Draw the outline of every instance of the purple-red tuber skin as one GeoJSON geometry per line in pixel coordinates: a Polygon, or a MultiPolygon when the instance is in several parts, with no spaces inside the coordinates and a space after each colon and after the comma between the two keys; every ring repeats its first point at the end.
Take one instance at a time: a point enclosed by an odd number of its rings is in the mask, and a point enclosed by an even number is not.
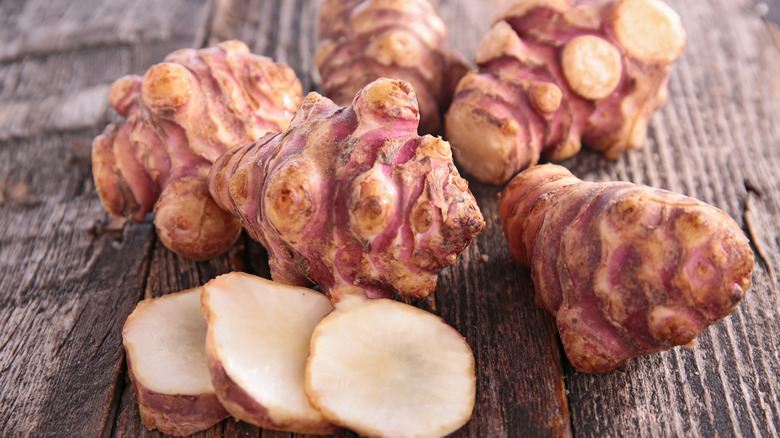
{"type": "Polygon", "coordinates": [[[722,211],[692,198],[662,190],[623,182],[593,183],[580,181],[563,167],[549,164],[527,169],[513,178],[501,194],[500,216],[513,256],[519,264],[531,267],[536,293],[536,302],[554,315],[567,356],[574,367],[583,372],[594,373],[612,370],[632,357],[654,353],[691,342],[703,329],[730,314],[750,286],[754,259],[747,239],[737,224],[722,211]]]}
{"type": "Polygon", "coordinates": [[[286,128],[303,96],[301,85],[291,68],[250,53],[245,43],[229,41],[208,49],[185,49],[169,54],[163,63],[152,66],[143,77],[129,75],[121,78],[112,85],[109,94],[110,105],[126,120],[120,124],[111,124],[94,140],[92,155],[94,181],[105,210],[137,222],[143,221],[148,212],[154,211],[157,233],[164,245],[182,256],[196,260],[206,260],[227,251],[240,235],[241,225],[231,214],[219,208],[209,194],[207,177],[212,163],[227,149],[251,143],[269,132],[279,132],[286,128]]]}
{"type": "Polygon", "coordinates": [[[268,251],[272,278],[277,281],[297,285],[316,283],[336,301],[344,294],[357,293],[372,297],[388,297],[394,292],[408,297],[425,297],[434,291],[438,272],[453,263],[485,224],[474,198],[453,164],[449,144],[439,138],[417,135],[419,116],[415,93],[407,82],[380,78],[358,93],[351,107],[341,107],[317,93],[309,93],[286,132],[225,153],[215,164],[210,174],[210,191],[222,207],[238,216],[251,237],[263,244],[268,251]]]}
{"type": "Polygon", "coordinates": [[[324,0],[319,6],[319,43],[316,54],[315,63],[321,75],[324,94],[339,105],[348,106],[357,92],[374,80],[384,77],[407,81],[412,84],[418,97],[421,117],[420,132],[427,134],[435,134],[439,131],[441,115],[449,105],[458,82],[467,72],[469,68],[465,59],[446,44],[446,27],[427,0],[324,0]]]}
{"type": "Polygon", "coordinates": [[[145,387],[132,371],[133,364],[128,353],[127,356],[128,373],[133,384],[142,422],[150,431],[156,429],[162,433],[177,436],[188,436],[207,429],[211,427],[230,416],[214,393],[194,395],[177,395],[156,393],[145,387]]]}
{"type": "Polygon", "coordinates": [[[576,154],[584,144],[613,160],[627,150],[640,148],[645,141],[648,122],[665,101],[667,85],[673,62],[681,55],[685,45],[685,33],[678,15],[661,0],[526,0],[517,2],[500,15],[480,46],[476,58],[479,70],[471,72],[460,81],[445,119],[446,137],[452,144],[459,165],[479,180],[493,184],[504,184],[518,171],[536,164],[542,155],[551,160],[560,160],[576,154]]]}

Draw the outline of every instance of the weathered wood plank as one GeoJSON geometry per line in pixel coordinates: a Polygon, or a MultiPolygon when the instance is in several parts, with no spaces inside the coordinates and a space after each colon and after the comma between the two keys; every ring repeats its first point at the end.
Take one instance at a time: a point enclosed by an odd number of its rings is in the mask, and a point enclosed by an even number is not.
{"type": "Polygon", "coordinates": [[[102,1],[67,3],[5,1],[0,3],[0,196],[0,380],[0,436],[109,436],[124,387],[124,360],[121,344],[121,329],[127,315],[143,295],[154,236],[150,222],[126,227],[108,217],[97,198],[91,176],[91,141],[113,115],[107,111],[106,94],[109,83],[124,73],[139,72],[148,67],[148,55],[158,60],[172,49],[191,44],[198,38],[191,23],[208,17],[208,2],[171,2],[164,5],[133,3],[112,6],[102,1]],[[154,23],[161,19],[170,21],[165,27],[154,23]],[[180,19],[170,13],[183,13],[180,19]]]}
{"type": "MultiPolygon", "coordinates": [[[[199,264],[181,260],[157,244],[150,223],[115,228],[99,205],[90,178],[89,141],[113,115],[104,102],[108,83],[124,73],[140,73],[172,50],[233,38],[247,41],[255,51],[292,64],[307,90],[318,88],[312,61],[316,39],[315,0],[236,0],[110,3],[99,0],[56,5],[42,0],[1,0],[0,5],[0,226],[0,435],[159,436],[141,426],[133,391],[125,375],[121,345],[121,324],[138,299],[195,286],[228,270],[244,270],[268,277],[265,250],[251,241],[214,261],[199,264]]],[[[776,319],[780,269],[780,136],[778,118],[780,55],[776,28],[769,28],[780,2],[772,0],[762,22],[760,2],[720,0],[702,2],[668,1],[682,16],[689,34],[688,49],[672,77],[668,104],[653,121],[647,146],[612,163],[588,151],[563,163],[588,180],[631,180],[695,196],[719,207],[743,224],[757,252],[757,266],[753,288],[735,313],[703,334],[698,346],[633,360],[624,370],[591,377],[574,371],[562,356],[551,318],[534,305],[529,272],[513,265],[498,225],[496,187],[471,183],[489,226],[453,267],[443,272],[434,302],[414,303],[434,311],[462,332],[476,352],[479,392],[473,420],[455,436],[664,436],[777,436],[780,423],[780,327],[776,319]]],[[[505,1],[433,0],[450,29],[449,41],[470,59],[495,10],[505,1]]],[[[197,436],[295,437],[229,420],[197,436]]]]}
{"type": "Polygon", "coordinates": [[[81,48],[111,45],[144,45],[155,42],[184,40],[191,45],[193,28],[204,30],[208,23],[210,8],[209,0],[171,0],[163,2],[148,0],[128,2],[77,2],[38,0],[7,0],[0,3],[0,62],[8,62],[32,55],[36,56],[73,51],[81,48]]]}
{"type": "MultiPolygon", "coordinates": [[[[119,395],[116,384],[123,366],[121,353],[117,348],[121,342],[121,322],[138,300],[148,262],[146,255],[151,231],[149,226],[134,227],[118,242],[96,231],[106,216],[98,202],[90,193],[62,202],[58,200],[31,205],[9,201],[1,210],[3,228],[0,232],[0,311],[0,391],[0,435],[52,436],[62,432],[70,436],[105,435],[110,429],[119,395]]],[[[3,160],[9,160],[6,149],[0,151],[3,160]]]]}
{"type": "Polygon", "coordinates": [[[762,249],[769,261],[758,260],[753,287],[734,314],[704,332],[693,349],[680,347],[665,353],[636,359],[623,370],[593,377],[567,369],[567,386],[575,433],[582,436],[778,436],[780,365],[778,361],[778,326],[772,315],[777,309],[777,296],[767,274],[767,267],[777,270],[778,221],[780,214],[778,191],[780,148],[778,144],[778,52],[752,1],[711,1],[705,2],[668,1],[681,15],[688,33],[688,46],[670,81],[669,102],[651,124],[651,137],[644,150],[631,152],[613,164],[597,158],[568,160],[566,164],[579,176],[593,180],[620,179],[653,185],[697,197],[722,209],[743,225],[756,249],[762,249]],[[745,218],[754,224],[750,233],[745,218]]]}
{"type": "Polygon", "coordinates": [[[480,202],[480,206],[487,223],[486,228],[460,257],[457,263],[442,273],[436,295],[436,312],[463,334],[471,345],[477,365],[478,392],[473,419],[456,435],[473,437],[490,436],[569,436],[571,432],[560,351],[553,319],[534,303],[530,272],[513,262],[500,225],[498,210],[498,187],[472,182],[471,189],[480,202]]]}

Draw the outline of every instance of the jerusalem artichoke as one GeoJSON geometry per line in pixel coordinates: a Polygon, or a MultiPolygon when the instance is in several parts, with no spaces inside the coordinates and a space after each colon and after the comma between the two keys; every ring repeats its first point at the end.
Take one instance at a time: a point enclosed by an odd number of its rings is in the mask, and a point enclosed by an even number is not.
{"type": "Polygon", "coordinates": [[[305,371],[312,331],[322,318],[333,309],[326,296],[309,289],[293,287],[243,273],[234,272],[214,278],[204,286],[201,298],[203,316],[208,320],[208,332],[205,343],[208,366],[218,399],[234,417],[260,427],[301,433],[322,434],[336,433],[340,428],[330,423],[310,404],[304,391],[305,371]]]}
{"type": "Polygon", "coordinates": [[[209,194],[206,180],[212,163],[227,149],[252,142],[269,132],[278,132],[286,128],[303,95],[300,83],[291,69],[263,57],[252,55],[243,43],[229,40],[213,48],[199,50],[187,49],[170,53],[164,62],[151,67],[143,77],[128,75],[116,81],[110,88],[110,103],[126,120],[119,125],[111,124],[94,140],[92,156],[95,185],[104,207],[110,212],[139,223],[154,208],[157,233],[164,245],[183,256],[197,260],[208,259],[226,251],[240,235],[241,225],[232,215],[218,208],[209,194]]]}
{"type": "Polygon", "coordinates": [[[678,15],[660,0],[535,0],[516,3],[502,14],[480,45],[476,59],[480,71],[473,71],[461,80],[446,118],[446,137],[452,143],[458,164],[482,182],[504,184],[518,171],[537,163],[542,155],[552,160],[564,159],[579,152],[582,142],[613,160],[629,149],[640,148],[645,140],[649,119],[664,103],[672,64],[681,54],[685,45],[685,33],[678,15]]]}
{"type": "Polygon", "coordinates": [[[418,107],[412,87],[404,81],[381,79],[370,84],[358,93],[351,107],[343,108],[314,92],[307,96],[287,131],[226,153],[214,164],[210,176],[210,191],[219,205],[238,216],[251,237],[263,244],[268,250],[271,273],[274,280],[296,285],[318,284],[336,299],[344,293],[358,292],[370,296],[389,296],[392,291],[405,296],[425,297],[434,290],[439,271],[455,262],[456,257],[484,227],[484,221],[465,180],[460,177],[453,163],[449,143],[431,136],[419,137],[416,132],[419,121],[418,107]]]}
{"type": "Polygon", "coordinates": [[[722,211],[694,199],[662,190],[626,183],[590,183],[579,180],[561,166],[543,165],[524,170],[511,181],[500,196],[500,216],[513,256],[519,264],[531,267],[537,303],[554,314],[566,354],[575,368],[590,373],[611,370],[630,358],[664,350],[691,342],[703,329],[731,313],[750,286],[754,260],[748,241],[737,224],[722,211]]]}
{"type": "Polygon", "coordinates": [[[422,133],[434,134],[439,130],[441,113],[445,111],[452,97],[456,84],[468,69],[466,61],[445,43],[445,25],[427,0],[325,0],[319,7],[319,44],[316,54],[315,62],[322,78],[322,86],[326,95],[338,104],[344,106],[349,105],[357,92],[375,79],[385,77],[403,80],[411,83],[419,100],[422,133]]]}
{"type": "Polygon", "coordinates": [[[129,374],[134,387],[142,421],[147,428],[173,435],[182,436],[205,430],[229,416],[217,398],[207,367],[205,342],[208,328],[200,310],[201,287],[156,298],[141,301],[125,323],[123,330],[123,342],[126,353],[129,374]]]}
{"type": "Polygon", "coordinates": [[[437,316],[412,306],[388,299],[369,300],[352,295],[335,304],[335,311],[326,316],[315,328],[311,338],[311,346],[306,368],[306,391],[312,403],[327,418],[364,436],[381,437],[438,437],[447,436],[465,424],[471,417],[475,401],[476,385],[474,356],[463,336],[437,316]]]}

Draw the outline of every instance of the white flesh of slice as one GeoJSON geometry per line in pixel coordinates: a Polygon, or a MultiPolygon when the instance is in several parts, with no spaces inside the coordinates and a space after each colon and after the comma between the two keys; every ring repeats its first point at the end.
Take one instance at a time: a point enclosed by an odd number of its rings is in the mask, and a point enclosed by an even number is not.
{"type": "MultiPolygon", "coordinates": [[[[202,298],[203,311],[209,320],[207,350],[212,359],[217,361],[231,381],[267,411],[261,419],[254,417],[241,400],[221,400],[227,409],[238,418],[263,427],[311,433],[332,433],[335,429],[310,404],[304,392],[305,367],[311,334],[317,324],[332,308],[329,300],[322,294],[309,289],[290,286],[242,273],[232,273],[216,278],[205,286],[202,298]],[[264,423],[266,415],[271,423],[264,423]]],[[[218,391],[218,397],[226,396],[218,391]]]]}
{"type": "Polygon", "coordinates": [[[206,323],[200,311],[200,297],[201,287],[140,302],[133,313],[129,316],[123,331],[124,345],[132,365],[134,375],[146,388],[157,393],[166,394],[191,395],[214,392],[207,366],[205,353],[206,323]]]}
{"type": "Polygon", "coordinates": [[[322,320],[314,331],[307,371],[306,389],[312,403],[329,419],[362,435],[390,437],[437,437],[454,432],[470,419],[474,403],[476,386],[473,354],[465,339],[454,329],[437,316],[406,304],[383,299],[365,301],[358,298],[346,297],[336,305],[336,310],[322,320]]]}
{"type": "Polygon", "coordinates": [[[148,429],[156,429],[167,434],[183,436],[207,429],[230,415],[217,399],[207,365],[205,347],[207,328],[200,310],[200,299],[201,287],[140,302],[124,324],[123,337],[131,379],[134,387],[142,421],[148,429]]]}

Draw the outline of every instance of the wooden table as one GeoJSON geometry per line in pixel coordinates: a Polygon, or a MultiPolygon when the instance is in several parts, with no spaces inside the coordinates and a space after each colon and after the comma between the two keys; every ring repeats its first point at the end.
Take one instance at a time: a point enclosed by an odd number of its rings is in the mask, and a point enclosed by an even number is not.
{"type": "MultiPolygon", "coordinates": [[[[254,51],[291,64],[309,91],[319,84],[312,62],[315,45],[315,0],[226,0],[106,1],[0,0],[0,436],[150,436],[141,424],[121,345],[121,325],[140,299],[199,285],[221,273],[239,269],[268,277],[265,249],[245,238],[228,254],[203,264],[181,259],[161,246],[150,223],[128,224],[109,216],[100,205],[91,177],[90,140],[117,116],[106,104],[110,82],[126,73],[141,73],[176,48],[203,46],[233,37],[247,42],[254,51]]],[[[668,0],[681,15],[688,33],[688,47],[671,77],[668,103],[652,121],[646,146],[613,162],[587,151],[562,163],[586,180],[629,180],[695,196],[724,210],[743,226],[756,252],[755,284],[735,312],[699,336],[697,346],[635,359],[622,370],[593,376],[574,371],[562,354],[552,318],[534,305],[529,271],[512,263],[499,223],[496,196],[501,188],[470,181],[487,221],[487,227],[456,263],[442,274],[434,303],[421,303],[457,328],[471,343],[477,360],[478,394],[473,418],[455,437],[542,436],[780,436],[780,326],[777,289],[780,272],[780,102],[780,0],[668,0]]],[[[471,57],[501,0],[438,0],[436,5],[449,28],[452,44],[471,57]]],[[[290,436],[227,420],[199,436],[290,436]]]]}

